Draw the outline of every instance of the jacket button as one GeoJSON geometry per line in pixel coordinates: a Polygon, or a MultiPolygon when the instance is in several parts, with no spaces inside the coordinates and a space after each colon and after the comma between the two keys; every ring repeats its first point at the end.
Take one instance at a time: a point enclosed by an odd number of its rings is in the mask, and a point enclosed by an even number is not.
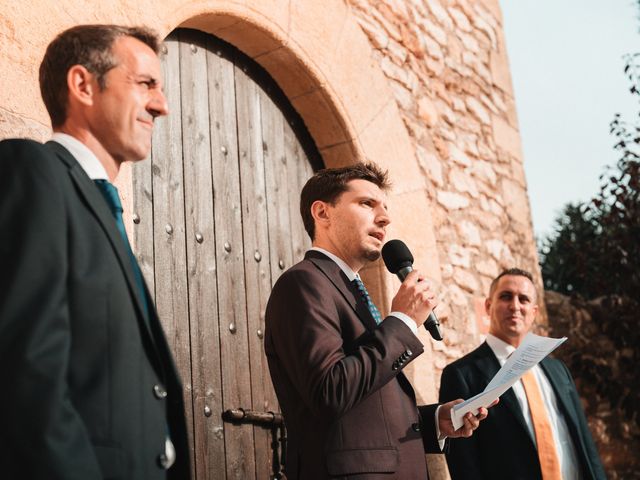
{"type": "Polygon", "coordinates": [[[406,349],[405,351],[405,355],[408,357],[410,357],[414,354],[413,353],[410,349],[406,349]]]}
{"type": "Polygon", "coordinates": [[[157,458],[158,465],[163,469],[167,470],[170,466],[169,460],[166,454],[162,453],[157,458]]]}
{"type": "Polygon", "coordinates": [[[154,385],[153,390],[155,397],[159,399],[163,399],[167,397],[167,392],[164,388],[159,385],[155,384],[157,385],[154,385]]]}
{"type": "Polygon", "coordinates": [[[396,360],[392,365],[392,369],[394,370],[398,370],[398,363],[396,360]]]}
{"type": "Polygon", "coordinates": [[[411,426],[412,430],[415,432],[419,432],[421,431],[419,423],[413,423],[411,426]]]}

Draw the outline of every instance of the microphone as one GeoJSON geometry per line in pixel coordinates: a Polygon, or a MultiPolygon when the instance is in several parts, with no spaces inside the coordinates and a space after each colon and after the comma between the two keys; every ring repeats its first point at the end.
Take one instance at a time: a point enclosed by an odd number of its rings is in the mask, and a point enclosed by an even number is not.
{"type": "MultiPolygon", "coordinates": [[[[382,256],[387,269],[393,274],[397,275],[402,283],[409,273],[413,270],[412,266],[414,259],[410,251],[404,242],[398,239],[389,241],[382,247],[382,256]]],[[[441,342],[443,339],[439,326],[439,322],[432,310],[423,326],[429,331],[433,339],[441,342]]]]}

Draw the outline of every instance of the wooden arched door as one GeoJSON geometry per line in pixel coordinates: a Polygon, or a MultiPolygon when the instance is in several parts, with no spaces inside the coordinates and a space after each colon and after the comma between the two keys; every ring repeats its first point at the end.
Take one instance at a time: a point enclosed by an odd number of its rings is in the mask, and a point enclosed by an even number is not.
{"type": "Polygon", "coordinates": [[[154,132],[151,161],[136,164],[133,171],[135,249],[154,298],[184,383],[194,472],[197,479],[269,479],[272,473],[271,431],[266,427],[223,422],[222,412],[239,407],[259,411],[279,411],[271,384],[263,348],[264,311],[271,287],[282,271],[301,259],[310,244],[299,215],[299,191],[306,180],[320,164],[320,158],[301,121],[276,86],[257,65],[229,45],[209,35],[191,30],[177,30],[168,37],[162,59],[170,116],[157,122],[154,132]]]}

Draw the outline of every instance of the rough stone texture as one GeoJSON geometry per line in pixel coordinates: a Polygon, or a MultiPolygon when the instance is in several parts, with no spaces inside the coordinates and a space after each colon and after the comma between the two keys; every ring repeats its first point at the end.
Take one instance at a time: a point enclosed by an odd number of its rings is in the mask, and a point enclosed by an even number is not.
{"type": "MultiPolygon", "coordinates": [[[[551,291],[545,291],[545,301],[548,313],[549,325],[549,334],[554,337],[567,336],[569,340],[553,354],[564,361],[572,373],[588,419],[590,428],[595,440],[609,479],[640,479],[640,460],[637,454],[640,450],[640,419],[631,419],[617,406],[613,406],[601,393],[600,386],[606,385],[615,379],[617,367],[629,352],[616,349],[609,337],[604,334],[594,318],[598,316],[598,311],[603,308],[599,300],[587,302],[551,291]]],[[[632,389],[638,386],[629,385],[632,389]]]]}

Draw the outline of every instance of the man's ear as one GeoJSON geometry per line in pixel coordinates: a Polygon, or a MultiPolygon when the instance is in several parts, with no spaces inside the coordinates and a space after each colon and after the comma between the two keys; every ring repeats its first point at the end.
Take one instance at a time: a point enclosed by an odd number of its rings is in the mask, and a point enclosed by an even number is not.
{"type": "Polygon", "coordinates": [[[84,105],[89,106],[93,104],[93,96],[97,88],[97,84],[94,80],[95,76],[82,65],[74,65],[68,70],[67,75],[68,98],[69,103],[78,102],[84,105]]]}
{"type": "Polygon", "coordinates": [[[491,304],[491,298],[489,297],[488,296],[485,300],[485,305],[484,303],[485,309],[485,313],[486,311],[487,315],[490,315],[489,312],[491,304]]]}
{"type": "Polygon", "coordinates": [[[316,225],[329,224],[330,218],[329,206],[325,201],[317,200],[312,203],[310,210],[313,218],[316,225]]]}

